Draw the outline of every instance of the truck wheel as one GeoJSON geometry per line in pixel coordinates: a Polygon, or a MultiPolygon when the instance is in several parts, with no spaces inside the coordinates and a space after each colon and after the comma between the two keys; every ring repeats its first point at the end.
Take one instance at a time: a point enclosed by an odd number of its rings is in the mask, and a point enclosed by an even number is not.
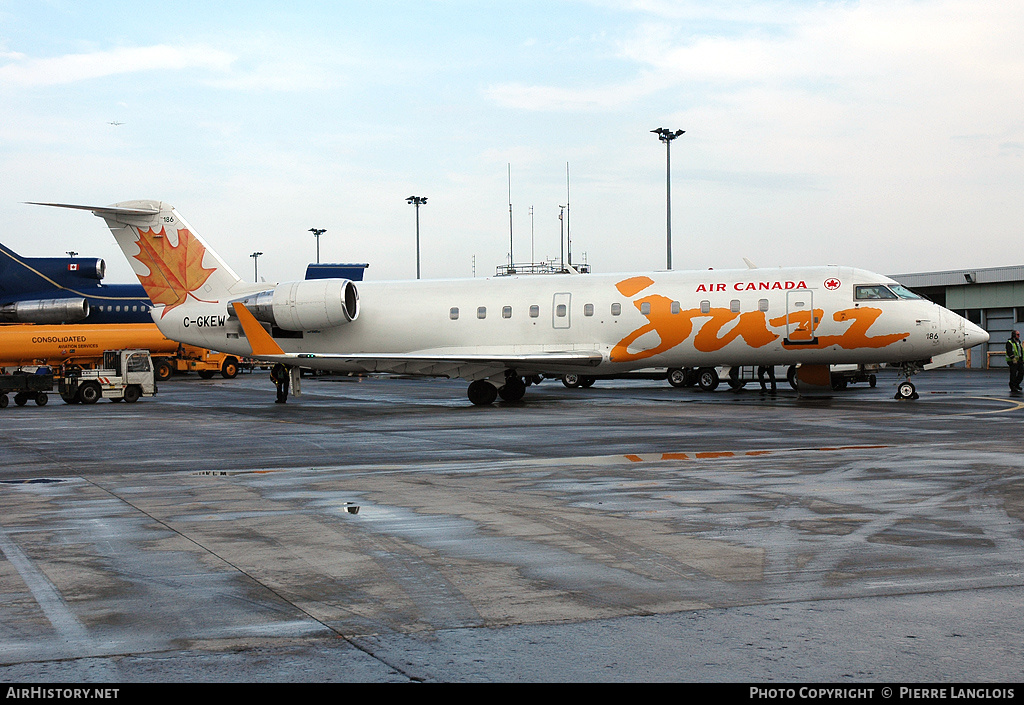
{"type": "Polygon", "coordinates": [[[46,406],[48,399],[47,394],[42,392],[38,392],[35,397],[35,402],[37,406],[46,406]]]}
{"type": "Polygon", "coordinates": [[[568,388],[578,388],[581,383],[581,378],[578,374],[569,374],[563,375],[562,380],[563,385],[568,388]]]}
{"type": "Polygon", "coordinates": [[[667,379],[671,386],[679,388],[687,386],[688,376],[685,370],[678,368],[670,368],[667,373],[667,379]]]}
{"type": "Polygon", "coordinates": [[[2,394],[1,396],[0,394],[0,408],[5,408],[7,407],[9,402],[8,398],[6,394],[2,394]]]}
{"type": "Polygon", "coordinates": [[[238,363],[234,358],[230,358],[223,363],[221,373],[224,379],[232,379],[236,377],[238,373],[238,363]]]}
{"type": "Polygon", "coordinates": [[[698,371],[698,385],[702,391],[713,391],[719,386],[719,376],[715,368],[700,368],[698,371]]]}
{"type": "Polygon", "coordinates": [[[165,358],[159,358],[154,361],[154,375],[157,381],[167,381],[172,375],[174,371],[172,363],[165,358]]]}
{"type": "Polygon", "coordinates": [[[25,405],[28,401],[28,397],[25,393],[17,392],[14,397],[15,404],[20,407],[25,405]]]}
{"type": "Polygon", "coordinates": [[[95,404],[102,396],[102,391],[99,385],[94,382],[85,382],[80,388],[78,394],[80,402],[84,404],[95,404]]]}
{"type": "Polygon", "coordinates": [[[125,388],[123,398],[126,403],[136,403],[142,395],[142,391],[140,387],[136,385],[131,385],[125,388]]]}

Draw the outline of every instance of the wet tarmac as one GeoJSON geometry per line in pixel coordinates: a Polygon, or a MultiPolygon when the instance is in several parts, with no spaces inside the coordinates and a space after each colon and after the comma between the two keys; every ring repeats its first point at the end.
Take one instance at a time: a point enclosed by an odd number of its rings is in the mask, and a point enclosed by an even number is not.
{"type": "Polygon", "coordinates": [[[707,393],[654,381],[603,381],[588,389],[567,389],[554,380],[529,389],[524,401],[479,408],[467,402],[465,382],[438,380],[323,377],[302,379],[302,395],[278,405],[266,372],[225,380],[173,379],[153,398],[129,404],[10,406],[0,412],[0,682],[452,682],[485,681],[881,682],[1014,682],[1024,670],[1024,398],[1009,396],[1004,373],[960,370],[916,376],[920,400],[894,400],[896,376],[883,373],[874,389],[860,383],[829,398],[801,399],[784,382],[775,396],[748,388],[707,393]]]}

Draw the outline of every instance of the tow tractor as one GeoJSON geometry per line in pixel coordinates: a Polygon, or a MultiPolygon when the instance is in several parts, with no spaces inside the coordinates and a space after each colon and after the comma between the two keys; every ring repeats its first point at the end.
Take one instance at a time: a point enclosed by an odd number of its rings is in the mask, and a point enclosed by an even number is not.
{"type": "Polygon", "coordinates": [[[58,390],[65,403],[93,404],[103,397],[115,402],[133,403],[143,396],[153,396],[158,392],[154,379],[153,366],[149,351],[144,349],[104,351],[102,368],[86,370],[71,368],[63,371],[58,382],[58,390]]]}

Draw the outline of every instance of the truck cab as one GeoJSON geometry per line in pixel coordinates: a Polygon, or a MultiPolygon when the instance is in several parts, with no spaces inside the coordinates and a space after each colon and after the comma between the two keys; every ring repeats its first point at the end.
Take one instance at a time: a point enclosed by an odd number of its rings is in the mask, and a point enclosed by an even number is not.
{"type": "Polygon", "coordinates": [[[62,399],[67,403],[93,404],[103,397],[116,402],[123,401],[133,403],[144,396],[154,396],[157,392],[152,361],[149,351],[144,349],[104,351],[102,368],[86,370],[72,368],[62,371],[58,386],[62,399]]]}

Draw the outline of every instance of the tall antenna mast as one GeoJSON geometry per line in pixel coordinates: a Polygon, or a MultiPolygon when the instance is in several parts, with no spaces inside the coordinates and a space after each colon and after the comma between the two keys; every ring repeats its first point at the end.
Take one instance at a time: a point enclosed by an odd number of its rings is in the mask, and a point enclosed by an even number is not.
{"type": "Polygon", "coordinates": [[[572,266],[571,247],[571,237],[569,225],[569,162],[566,163],[566,184],[567,194],[565,210],[565,218],[566,238],[567,246],[568,264],[572,266]]]}
{"type": "Polygon", "coordinates": [[[511,166],[509,162],[508,167],[508,182],[509,204],[510,239],[509,262],[510,267],[512,267],[514,262],[513,253],[513,212],[511,194],[511,166]]]}

